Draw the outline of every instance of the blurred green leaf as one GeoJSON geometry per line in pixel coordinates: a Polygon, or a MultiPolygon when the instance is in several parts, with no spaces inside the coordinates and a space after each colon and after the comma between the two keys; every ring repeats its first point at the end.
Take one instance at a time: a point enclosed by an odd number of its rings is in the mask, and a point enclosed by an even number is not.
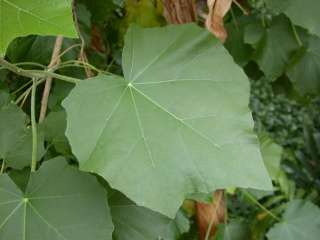
{"type": "Polygon", "coordinates": [[[231,222],[225,225],[223,224],[219,225],[218,231],[216,236],[215,239],[216,240],[246,240],[250,239],[250,230],[247,224],[243,222],[241,222],[237,220],[232,220],[231,222]]]}
{"type": "Polygon", "coordinates": [[[273,240],[288,240],[286,239],[295,240],[313,240],[317,239],[320,235],[320,209],[316,206],[310,202],[305,201],[301,200],[294,200],[289,202],[286,210],[280,223],[275,224],[273,228],[271,228],[267,234],[268,239],[273,240]]]}
{"type": "Polygon", "coordinates": [[[254,59],[258,64],[260,68],[264,73],[266,77],[272,80],[276,79],[285,73],[286,69],[291,57],[295,51],[299,49],[299,46],[295,38],[292,30],[290,22],[285,16],[281,15],[274,18],[272,22],[270,27],[266,29],[263,37],[257,46],[257,49],[254,55],[254,59]]]}
{"type": "Polygon", "coordinates": [[[281,171],[280,165],[281,159],[281,155],[283,150],[281,146],[275,143],[268,135],[264,134],[260,135],[259,139],[260,141],[261,151],[264,162],[270,176],[272,180],[277,180],[278,176],[281,171]]]}
{"type": "Polygon", "coordinates": [[[295,55],[288,68],[287,73],[290,79],[294,84],[299,92],[304,95],[309,94],[315,95],[320,93],[320,37],[310,35],[307,38],[306,46],[301,48],[295,55]]]}
{"type": "Polygon", "coordinates": [[[292,0],[264,0],[265,3],[267,8],[273,12],[277,14],[281,13],[282,12],[290,5],[292,0]]]}
{"type": "Polygon", "coordinates": [[[225,46],[229,52],[233,57],[236,63],[237,63],[241,66],[243,66],[247,64],[250,60],[252,56],[253,51],[250,45],[245,42],[244,39],[244,32],[245,26],[251,22],[251,18],[243,17],[237,19],[237,23],[231,22],[225,25],[228,33],[228,38],[226,39],[225,46]]]}
{"type": "Polygon", "coordinates": [[[320,6],[320,1],[316,0],[290,0],[290,2],[285,10],[285,14],[290,18],[293,23],[300,26],[305,28],[311,33],[320,36],[320,24],[319,26],[320,18],[319,12],[320,6]]]}
{"type": "Polygon", "coordinates": [[[257,22],[245,26],[244,33],[244,42],[248,44],[250,44],[255,48],[257,48],[257,45],[263,36],[265,32],[265,30],[261,23],[257,22]]]}
{"type": "Polygon", "coordinates": [[[127,25],[134,23],[135,23],[143,27],[149,27],[160,26],[164,24],[165,23],[161,10],[161,1],[139,0],[140,1],[134,0],[127,0],[125,5],[126,15],[124,19],[127,25]]]}

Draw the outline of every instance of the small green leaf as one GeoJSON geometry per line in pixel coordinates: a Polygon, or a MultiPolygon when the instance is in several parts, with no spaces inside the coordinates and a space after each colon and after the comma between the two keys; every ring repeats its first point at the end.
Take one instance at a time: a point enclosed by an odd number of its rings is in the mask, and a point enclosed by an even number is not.
{"type": "Polygon", "coordinates": [[[265,30],[262,25],[263,24],[259,23],[255,22],[256,23],[252,23],[246,26],[244,30],[244,42],[248,44],[250,44],[255,48],[257,47],[257,43],[260,41],[263,36],[265,32],[265,30]]]}
{"type": "Polygon", "coordinates": [[[248,106],[249,94],[249,83],[247,78],[218,40],[211,36],[207,31],[192,24],[148,29],[133,26],[127,33],[123,55],[123,65],[124,77],[108,76],[101,75],[89,81],[83,81],[77,85],[63,103],[67,113],[67,129],[66,134],[70,142],[73,152],[79,161],[81,169],[97,173],[105,178],[112,187],[122,192],[139,205],[144,206],[173,218],[185,198],[191,193],[199,192],[209,193],[215,190],[232,186],[272,189],[271,181],[263,164],[256,137],[253,131],[253,120],[248,106]]]}
{"type": "Polygon", "coordinates": [[[105,192],[94,177],[88,174],[79,172],[76,168],[68,166],[63,158],[51,160],[43,164],[39,171],[31,174],[27,187],[25,192],[22,192],[7,175],[0,175],[0,239],[21,240],[21,239],[30,240],[86,240],[90,239],[99,240],[111,240],[113,228],[109,211],[106,200],[105,192]]]}
{"type": "Polygon", "coordinates": [[[282,147],[275,143],[269,136],[265,135],[261,135],[259,139],[260,139],[261,151],[265,165],[267,169],[272,180],[277,180],[278,177],[281,171],[280,165],[281,159],[281,155],[283,150],[282,147]]]}
{"type": "Polygon", "coordinates": [[[304,95],[307,94],[312,94],[314,95],[320,93],[320,38],[316,36],[308,36],[307,39],[306,47],[303,47],[297,52],[288,68],[287,73],[291,81],[292,81],[299,92],[304,95]]]}
{"type": "Polygon", "coordinates": [[[249,24],[250,19],[247,19],[246,17],[242,17],[237,20],[237,25],[232,22],[225,25],[228,33],[228,37],[225,43],[225,47],[230,53],[233,57],[236,63],[237,63],[241,66],[245,66],[250,60],[252,56],[253,50],[251,46],[244,41],[244,31],[247,24],[249,24]]]}
{"type": "Polygon", "coordinates": [[[284,11],[292,1],[293,0],[263,0],[263,2],[265,2],[267,9],[271,10],[274,13],[278,14],[284,11]]]}
{"type": "MultiPolygon", "coordinates": [[[[25,129],[24,134],[20,136],[18,141],[16,142],[15,146],[13,146],[7,154],[6,159],[5,157],[6,166],[11,167],[15,169],[21,169],[27,166],[31,166],[32,154],[32,133],[31,128],[27,128],[29,129],[25,129]]],[[[45,153],[43,132],[42,131],[38,131],[38,135],[37,144],[38,144],[37,151],[37,159],[38,161],[42,158],[45,153]]]]}
{"type": "MultiPolygon", "coordinates": [[[[0,159],[5,160],[5,166],[14,168],[15,169],[20,169],[31,164],[32,142],[32,136],[31,129],[26,128],[27,117],[25,113],[17,106],[10,102],[10,98],[8,94],[0,90],[0,159]]],[[[42,157],[45,151],[44,146],[43,134],[39,131],[38,146],[38,160],[42,157]]]]}
{"type": "Polygon", "coordinates": [[[189,221],[180,210],[174,220],[146,208],[137,206],[131,201],[118,191],[108,192],[109,198],[109,203],[113,221],[115,226],[114,237],[117,240],[128,240],[155,239],[172,240],[177,239],[182,234],[189,231],[189,221]]]}
{"type": "Polygon", "coordinates": [[[290,61],[290,57],[294,54],[295,51],[299,49],[299,46],[295,38],[292,30],[290,22],[285,16],[281,15],[274,18],[271,24],[270,28],[266,29],[264,34],[262,38],[258,44],[256,48],[256,52],[254,55],[254,59],[258,64],[260,68],[269,79],[274,80],[284,74],[287,66],[290,61]]]}
{"type": "Polygon", "coordinates": [[[311,33],[320,36],[320,24],[319,26],[320,18],[319,12],[320,6],[320,1],[316,0],[290,0],[290,4],[289,2],[287,9],[286,7],[285,13],[291,20],[294,24],[298,25],[307,29],[311,33]]]}
{"type": "Polygon", "coordinates": [[[25,113],[18,107],[14,104],[10,102],[10,96],[6,93],[1,91],[0,94],[1,98],[0,104],[0,159],[6,160],[10,152],[14,151],[14,149],[18,143],[25,133],[25,124],[27,121],[27,117],[25,113]]]}
{"type": "Polygon", "coordinates": [[[268,239],[273,240],[284,240],[288,239],[293,240],[314,240],[319,238],[320,234],[320,209],[316,206],[310,202],[305,201],[301,200],[294,200],[289,203],[283,217],[283,221],[274,225],[267,234],[268,239]]]}
{"type": "Polygon", "coordinates": [[[51,145],[52,144],[55,148],[57,152],[66,155],[70,154],[70,148],[68,142],[68,141],[65,135],[66,125],[66,116],[65,111],[61,110],[62,111],[57,111],[55,112],[53,111],[48,114],[43,123],[39,126],[43,131],[45,136],[45,140],[51,145]]]}
{"type": "Polygon", "coordinates": [[[70,0],[0,0],[0,56],[4,54],[9,43],[15,38],[20,36],[24,36],[32,34],[47,35],[63,35],[71,37],[76,37],[76,33],[72,17],[71,2],[70,0]]]}
{"type": "Polygon", "coordinates": [[[251,239],[250,234],[250,230],[247,224],[246,224],[242,222],[233,220],[229,223],[225,225],[223,224],[219,225],[218,228],[217,237],[216,235],[215,240],[246,240],[251,239]]]}

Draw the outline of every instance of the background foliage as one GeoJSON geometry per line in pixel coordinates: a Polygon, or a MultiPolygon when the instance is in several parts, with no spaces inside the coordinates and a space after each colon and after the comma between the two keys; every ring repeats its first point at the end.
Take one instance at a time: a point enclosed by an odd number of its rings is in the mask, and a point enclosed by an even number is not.
{"type": "MultiPolygon", "coordinates": [[[[319,212],[320,196],[320,61],[319,1],[314,0],[301,1],[295,0],[254,0],[242,1],[238,0],[224,18],[228,36],[224,45],[235,61],[244,71],[249,79],[251,88],[250,105],[264,161],[274,185],[274,192],[228,188],[225,192],[227,204],[227,216],[212,239],[260,240],[318,239],[320,224],[319,212]]],[[[10,71],[3,66],[0,69],[0,158],[2,162],[0,181],[0,238],[7,239],[98,239],[199,239],[194,202],[187,199],[173,220],[148,208],[137,205],[123,194],[111,188],[104,179],[94,174],[84,173],[78,170],[78,159],[74,156],[65,133],[67,126],[66,113],[62,103],[73,87],[72,83],[54,80],[48,100],[48,115],[38,126],[37,155],[39,170],[30,174],[32,151],[31,103],[32,79],[10,71]],[[89,221],[91,226],[84,227],[89,221]]],[[[61,62],[52,69],[55,73],[77,79],[83,79],[96,74],[122,74],[122,52],[125,34],[131,23],[146,27],[159,27],[167,24],[163,14],[163,2],[152,0],[115,0],[97,1],[77,0],[73,5],[67,1],[43,1],[42,7],[34,8],[30,1],[12,1],[2,0],[0,4],[0,11],[5,14],[0,15],[0,53],[9,62],[25,69],[42,71],[49,65],[57,34],[65,35],[60,53],[61,62]],[[77,23],[74,28],[71,19],[73,7],[77,23]],[[31,17],[36,14],[42,18],[37,21],[31,17]],[[77,32],[81,34],[79,39],[72,38],[77,32]],[[46,9],[58,9],[48,13],[46,9]],[[56,23],[50,25],[47,21],[56,23]]],[[[197,1],[197,23],[202,27],[205,20],[202,13],[209,12],[204,1],[197,1]]],[[[37,88],[35,111],[37,116],[40,112],[44,78],[37,88]]],[[[190,198],[206,202],[214,201],[209,197],[201,194],[190,198]]]]}

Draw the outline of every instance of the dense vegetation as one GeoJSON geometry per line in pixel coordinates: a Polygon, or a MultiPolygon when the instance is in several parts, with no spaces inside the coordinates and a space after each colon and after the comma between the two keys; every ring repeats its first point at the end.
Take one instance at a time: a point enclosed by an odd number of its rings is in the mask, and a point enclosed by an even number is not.
{"type": "Polygon", "coordinates": [[[238,0],[195,1],[147,0],[80,0],[30,1],[1,0],[0,8],[0,240],[104,240],[108,239],[127,240],[155,239],[216,240],[316,240],[320,234],[320,54],[319,2],[315,0],[238,0]]]}

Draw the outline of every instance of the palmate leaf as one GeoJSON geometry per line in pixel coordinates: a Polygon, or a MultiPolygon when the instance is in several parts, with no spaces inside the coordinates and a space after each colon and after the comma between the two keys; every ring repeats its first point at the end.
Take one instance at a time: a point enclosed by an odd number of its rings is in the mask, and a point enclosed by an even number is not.
{"type": "Polygon", "coordinates": [[[0,0],[0,56],[4,54],[7,47],[10,41],[19,36],[23,36],[31,34],[48,35],[64,35],[70,37],[75,37],[76,34],[72,18],[71,0],[0,0]]]}
{"type": "Polygon", "coordinates": [[[320,209],[312,203],[301,200],[294,200],[289,203],[283,217],[283,221],[277,224],[272,228],[270,230],[267,235],[268,239],[273,240],[282,240],[286,239],[295,240],[314,240],[319,238],[320,232],[320,209]]]}
{"type": "Polygon", "coordinates": [[[186,196],[196,192],[208,193],[220,188],[232,186],[271,189],[271,183],[261,157],[256,137],[252,131],[253,121],[248,107],[249,91],[249,83],[245,75],[233,61],[231,57],[219,42],[206,31],[192,24],[179,26],[170,26],[163,28],[144,29],[136,26],[131,27],[126,36],[123,57],[124,78],[115,76],[99,76],[89,81],[84,81],[77,85],[63,103],[67,113],[67,127],[66,134],[69,139],[73,152],[78,159],[82,170],[98,173],[106,179],[112,187],[122,192],[139,205],[147,207],[173,218],[186,196]]]}
{"type": "Polygon", "coordinates": [[[311,33],[320,36],[320,27],[319,23],[320,19],[319,13],[320,5],[320,1],[316,0],[290,0],[288,6],[285,10],[285,14],[289,17],[294,24],[298,25],[307,29],[311,33]]]}
{"type": "Polygon", "coordinates": [[[115,226],[114,235],[114,240],[153,240],[157,239],[166,240],[174,240],[179,238],[184,233],[189,231],[189,220],[185,217],[181,211],[179,211],[174,219],[172,219],[143,207],[139,207],[119,192],[110,190],[112,191],[108,191],[109,203],[113,222],[115,226]]]}
{"type": "Polygon", "coordinates": [[[22,192],[7,175],[0,175],[0,239],[21,240],[86,240],[90,239],[101,240],[111,240],[113,228],[109,211],[106,201],[105,191],[100,186],[96,179],[88,174],[79,172],[76,168],[71,167],[66,164],[65,160],[60,158],[51,160],[43,164],[39,171],[31,175],[25,192],[22,192]]]}

